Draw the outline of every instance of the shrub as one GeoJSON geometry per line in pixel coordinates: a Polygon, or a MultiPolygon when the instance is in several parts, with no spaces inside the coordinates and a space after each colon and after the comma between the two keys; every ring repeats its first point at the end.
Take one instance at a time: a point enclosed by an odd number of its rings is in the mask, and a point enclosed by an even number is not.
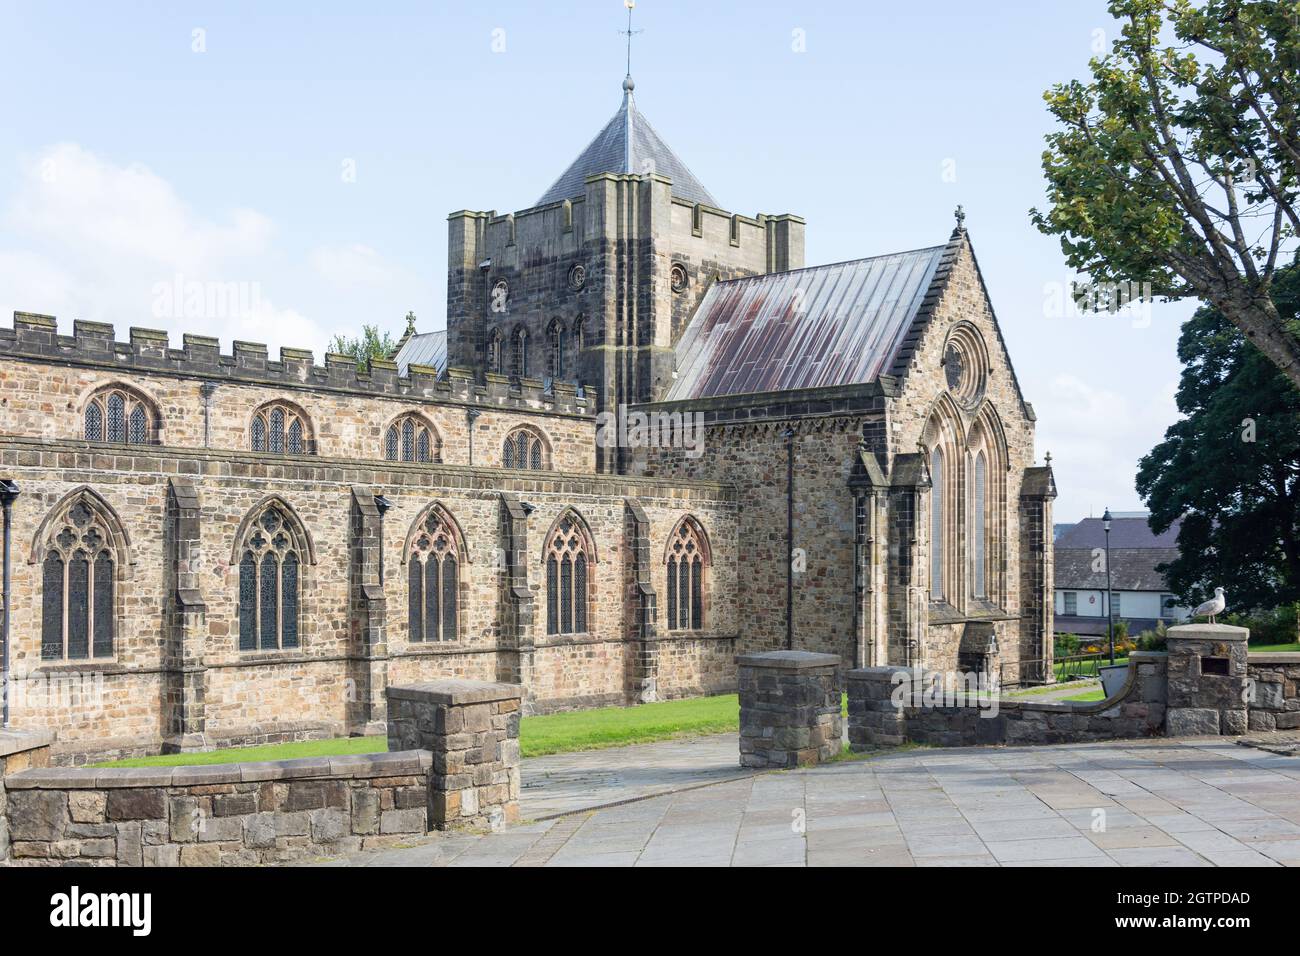
{"type": "Polygon", "coordinates": [[[1220,620],[1225,623],[1250,629],[1250,643],[1263,645],[1286,644],[1293,643],[1300,639],[1300,607],[1293,604],[1279,607],[1269,611],[1247,615],[1230,613],[1223,616],[1220,620]]]}

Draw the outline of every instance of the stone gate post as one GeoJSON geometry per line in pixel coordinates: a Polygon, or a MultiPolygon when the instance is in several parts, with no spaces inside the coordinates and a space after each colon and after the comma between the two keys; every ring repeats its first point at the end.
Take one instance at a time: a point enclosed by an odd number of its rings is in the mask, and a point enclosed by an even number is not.
{"type": "Polygon", "coordinates": [[[1171,627],[1167,633],[1168,681],[1165,731],[1168,736],[1244,734],[1247,729],[1247,653],[1248,629],[1219,624],[1193,624],[1171,627]]]}

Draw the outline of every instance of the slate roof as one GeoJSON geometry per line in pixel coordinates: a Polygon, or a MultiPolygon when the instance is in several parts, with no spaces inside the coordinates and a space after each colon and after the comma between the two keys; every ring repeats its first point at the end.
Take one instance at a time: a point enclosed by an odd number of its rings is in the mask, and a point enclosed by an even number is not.
{"type": "MultiPolygon", "coordinates": [[[[1113,539],[1110,554],[1112,590],[1163,592],[1168,589],[1163,575],[1156,570],[1159,565],[1174,561],[1179,555],[1178,548],[1115,548],[1113,539]]],[[[1059,543],[1055,549],[1055,588],[1070,590],[1106,590],[1106,575],[1104,571],[1093,571],[1094,553],[1092,548],[1062,548],[1059,543]]]]}
{"type": "Polygon", "coordinates": [[[447,361],[447,332],[443,331],[413,334],[407,337],[394,357],[398,365],[398,375],[403,376],[407,375],[410,364],[430,366],[437,368],[440,375],[445,372],[447,361]]]}
{"type": "Polygon", "coordinates": [[[917,250],[783,272],[716,282],[706,293],[675,349],[677,376],[665,400],[685,400],[737,394],[867,383],[888,372],[905,343],[946,252],[950,252],[951,243],[917,250]]]}
{"type": "MultiPolygon", "coordinates": [[[[1176,520],[1164,534],[1157,535],[1152,531],[1145,517],[1116,517],[1111,521],[1110,544],[1112,551],[1117,548],[1153,548],[1176,549],[1180,522],[1176,520]]],[[[1105,547],[1106,539],[1101,518],[1087,518],[1062,531],[1055,543],[1058,550],[1075,548],[1086,549],[1105,547]]]]}
{"type": "Polygon", "coordinates": [[[631,91],[631,78],[625,81],[624,102],[613,117],[537,202],[539,206],[585,195],[585,178],[600,173],[631,174],[642,175],[649,171],[671,178],[671,194],[688,201],[716,207],[717,203],[712,196],[663,140],[637,108],[631,91]]]}

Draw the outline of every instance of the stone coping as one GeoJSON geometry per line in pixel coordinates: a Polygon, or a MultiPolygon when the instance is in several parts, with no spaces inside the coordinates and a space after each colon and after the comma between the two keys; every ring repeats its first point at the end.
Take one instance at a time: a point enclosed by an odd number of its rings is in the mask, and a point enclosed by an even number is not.
{"type": "Polygon", "coordinates": [[[1206,624],[1177,625],[1167,629],[1167,639],[1189,640],[1248,641],[1250,629],[1222,624],[1206,624]]]}
{"type": "Polygon", "coordinates": [[[1291,664],[1300,665],[1300,652],[1273,652],[1247,653],[1247,664],[1291,664]]]}
{"type": "Polygon", "coordinates": [[[840,655],[802,651],[774,651],[770,652],[737,655],[735,661],[740,666],[756,667],[760,668],[803,669],[840,666],[842,662],[840,655]]]}
{"type": "Polygon", "coordinates": [[[523,689],[521,685],[508,683],[450,679],[387,687],[387,697],[443,705],[460,705],[522,699],[523,689]]]}
{"type": "Polygon", "coordinates": [[[126,768],[58,768],[25,770],[5,779],[5,785],[9,790],[104,789],[172,787],[330,778],[365,778],[426,774],[432,768],[432,755],[429,751],[412,750],[390,753],[365,754],[214,765],[126,768]]]}
{"type": "Polygon", "coordinates": [[[50,745],[53,739],[53,734],[48,731],[31,731],[9,729],[0,731],[0,758],[50,745]]]}

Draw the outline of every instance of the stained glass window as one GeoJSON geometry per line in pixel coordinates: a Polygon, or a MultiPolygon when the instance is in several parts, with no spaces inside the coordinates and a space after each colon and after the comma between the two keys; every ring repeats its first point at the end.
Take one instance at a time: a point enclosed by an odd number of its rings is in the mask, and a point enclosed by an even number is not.
{"type": "Polygon", "coordinates": [[[392,424],[386,433],[384,453],[386,460],[413,463],[434,462],[440,460],[440,444],[432,425],[420,415],[408,414],[392,424]]]}
{"type": "Polygon", "coordinates": [[[125,386],[108,386],[92,396],[84,410],[84,438],[89,441],[105,441],[122,444],[145,444],[151,441],[154,415],[143,398],[125,386]]]}
{"type": "Polygon", "coordinates": [[[941,448],[935,446],[931,455],[931,512],[930,545],[931,599],[938,601],[944,598],[944,506],[944,455],[941,448]]]}
{"type": "Polygon", "coordinates": [[[98,403],[93,402],[87,406],[85,413],[85,439],[89,441],[101,441],[103,437],[102,425],[103,419],[103,414],[98,403]]]}
{"type": "Polygon", "coordinates": [[[49,520],[41,573],[41,659],[46,660],[80,660],[113,656],[115,642],[117,605],[115,540],[120,540],[120,533],[111,514],[84,493],[49,520]]]}
{"type": "Polygon", "coordinates": [[[562,518],[547,544],[546,572],[547,576],[547,633],[554,634],[586,633],[588,626],[588,571],[587,536],[578,516],[569,513],[562,518]]]}
{"type": "Polygon", "coordinates": [[[241,561],[240,568],[239,592],[240,650],[249,651],[256,649],[257,621],[257,570],[256,561],[251,551],[247,551],[241,561]]]}
{"type": "Polygon", "coordinates": [[[708,553],[702,528],[694,518],[688,516],[682,520],[671,535],[667,552],[667,572],[668,604],[667,625],[670,630],[700,629],[703,625],[704,567],[708,553]]]}
{"type": "Polygon", "coordinates": [[[527,428],[521,428],[509,434],[504,442],[502,460],[504,468],[512,468],[540,470],[545,467],[544,448],[540,437],[527,428]]]}
{"type": "Polygon", "coordinates": [[[287,405],[271,403],[257,410],[250,423],[249,442],[253,451],[278,454],[301,455],[311,453],[310,428],[302,413],[287,405]]]}
{"type": "Polygon", "coordinates": [[[420,520],[407,557],[410,566],[408,573],[408,612],[410,641],[454,641],[458,639],[459,601],[459,560],[452,518],[438,507],[434,507],[420,520]]]}
{"type": "Polygon", "coordinates": [[[125,443],[127,437],[126,424],[125,400],[121,392],[113,392],[108,395],[107,406],[107,438],[108,442],[125,443]]]}
{"type": "Polygon", "coordinates": [[[240,566],[239,595],[239,646],[242,651],[289,649],[300,646],[302,565],[297,526],[277,504],[271,503],[247,523],[240,566]]]}
{"type": "Polygon", "coordinates": [[[977,598],[987,597],[986,578],[986,509],[987,496],[986,487],[987,469],[986,458],[982,449],[977,455],[975,461],[974,496],[972,522],[973,542],[972,552],[974,593],[977,598]]]}

